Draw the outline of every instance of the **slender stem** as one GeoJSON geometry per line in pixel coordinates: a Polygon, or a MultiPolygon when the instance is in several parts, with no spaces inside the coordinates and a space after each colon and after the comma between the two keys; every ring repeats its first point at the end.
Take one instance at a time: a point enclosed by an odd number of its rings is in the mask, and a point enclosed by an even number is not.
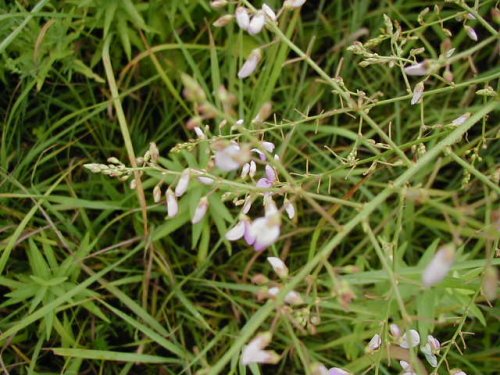
{"type": "Polygon", "coordinates": [[[468,130],[485,115],[494,110],[497,106],[497,102],[490,102],[468,119],[464,124],[453,131],[426,153],[411,167],[407,170],[389,186],[388,186],[369,203],[353,218],[343,226],[343,231],[339,232],[301,269],[299,273],[286,284],[274,301],[269,301],[257,311],[240,332],[240,334],[222,357],[211,368],[208,374],[212,375],[219,374],[225,367],[230,360],[239,352],[241,348],[262,325],[265,321],[275,310],[278,306],[282,304],[287,293],[293,289],[306,277],[322,262],[328,259],[332,252],[353,229],[369,217],[371,213],[375,210],[393,194],[394,190],[401,187],[432,162],[449,146],[459,141],[468,130]]]}
{"type": "MultiPolygon", "coordinates": [[[[133,168],[137,167],[136,159],[134,150],[128,127],[127,121],[121,104],[120,97],[116,83],[109,53],[109,49],[111,41],[111,36],[108,36],[104,43],[103,52],[103,62],[109,86],[112,96],[113,104],[116,111],[121,132],[129,159],[130,164],[133,168]]],[[[142,185],[140,173],[136,170],[134,174],[136,182],[136,190],[141,208],[143,220],[144,235],[148,235],[148,229],[147,206],[144,191],[142,185]]]]}

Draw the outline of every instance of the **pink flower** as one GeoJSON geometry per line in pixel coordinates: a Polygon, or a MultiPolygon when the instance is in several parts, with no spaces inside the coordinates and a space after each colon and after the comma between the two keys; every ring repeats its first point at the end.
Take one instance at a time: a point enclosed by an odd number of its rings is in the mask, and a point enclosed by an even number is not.
{"type": "Polygon", "coordinates": [[[280,233],[280,219],[279,214],[275,214],[267,216],[261,217],[253,221],[250,227],[249,236],[254,240],[253,244],[256,251],[262,251],[273,244],[278,240],[280,233]]]}
{"type": "Polygon", "coordinates": [[[370,341],[367,346],[367,349],[370,353],[379,349],[382,343],[382,340],[379,334],[375,334],[370,341]]]}
{"type": "Polygon", "coordinates": [[[232,241],[236,241],[240,239],[244,236],[245,232],[245,222],[241,219],[236,225],[227,232],[225,236],[227,240],[232,241]]]}
{"type": "Polygon", "coordinates": [[[177,197],[181,197],[187,190],[189,184],[190,176],[190,171],[189,169],[185,169],[182,173],[180,178],[175,189],[175,194],[177,197]]]}
{"type": "Polygon", "coordinates": [[[246,158],[246,154],[237,143],[233,143],[219,150],[215,154],[215,165],[223,171],[227,172],[239,169],[242,163],[246,158]]]}
{"type": "MultiPolygon", "coordinates": [[[[286,0],[284,3],[284,7],[290,9],[299,8],[305,4],[306,0],[286,0]]],[[[331,373],[330,375],[332,375],[331,373]]]]}
{"type": "Polygon", "coordinates": [[[261,32],[265,25],[265,12],[261,10],[260,10],[256,12],[256,13],[252,18],[249,25],[247,30],[250,35],[255,35],[261,32]]]}
{"type": "Polygon", "coordinates": [[[268,257],[267,260],[271,265],[274,271],[279,277],[283,279],[287,277],[289,272],[288,268],[282,260],[276,257],[268,257]]]}
{"type": "Polygon", "coordinates": [[[434,285],[442,281],[446,276],[450,270],[454,262],[455,258],[455,250],[454,245],[450,244],[442,247],[437,251],[434,257],[427,266],[424,271],[422,275],[422,279],[424,286],[429,287],[434,285]]]}
{"type": "Polygon", "coordinates": [[[252,363],[275,364],[280,360],[280,356],[276,352],[263,349],[269,345],[272,339],[272,334],[269,332],[259,334],[245,346],[242,351],[241,360],[244,365],[247,365],[252,363]]]}
{"type": "Polygon", "coordinates": [[[428,63],[427,61],[423,61],[423,62],[415,64],[409,66],[404,68],[405,73],[410,76],[423,76],[427,74],[428,72],[428,63]]]}
{"type": "Polygon", "coordinates": [[[241,29],[246,30],[248,29],[250,23],[250,19],[249,14],[247,8],[243,7],[238,7],[235,12],[236,21],[238,25],[241,29]]]}
{"type": "Polygon", "coordinates": [[[206,197],[202,197],[199,202],[197,207],[196,208],[193,216],[191,220],[192,224],[196,224],[200,222],[204,217],[207,211],[209,203],[208,202],[208,198],[206,197]]]}
{"type": "Polygon", "coordinates": [[[415,347],[419,345],[420,341],[420,337],[417,331],[412,329],[408,330],[410,331],[405,332],[405,334],[401,337],[400,346],[401,347],[407,349],[415,347]]]}
{"type": "Polygon", "coordinates": [[[262,53],[260,49],[258,48],[252,51],[238,73],[238,77],[241,79],[247,78],[249,76],[255,71],[262,57],[262,53]]]}
{"type": "Polygon", "coordinates": [[[166,197],[167,213],[168,217],[174,217],[177,215],[178,211],[178,203],[174,193],[169,187],[165,193],[166,197]]]}

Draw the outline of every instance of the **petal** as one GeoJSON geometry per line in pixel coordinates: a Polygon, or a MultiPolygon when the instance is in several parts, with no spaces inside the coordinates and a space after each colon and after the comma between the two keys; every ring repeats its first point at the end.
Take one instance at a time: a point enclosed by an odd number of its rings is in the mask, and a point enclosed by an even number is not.
{"type": "Polygon", "coordinates": [[[428,287],[432,286],[438,283],[444,279],[450,270],[454,262],[455,256],[455,250],[454,245],[450,244],[442,247],[438,250],[434,257],[427,266],[424,271],[422,275],[422,280],[424,285],[428,287]]]}
{"type": "Polygon", "coordinates": [[[276,257],[268,257],[267,260],[271,265],[275,273],[281,278],[286,278],[288,275],[289,271],[287,267],[284,262],[280,259],[276,257]]]}
{"type": "Polygon", "coordinates": [[[264,11],[260,10],[252,17],[252,18],[248,27],[248,33],[251,35],[255,35],[261,32],[265,24],[265,15],[264,11]]]}
{"type": "Polygon", "coordinates": [[[196,224],[200,222],[204,217],[207,211],[208,207],[208,198],[206,197],[202,197],[199,202],[198,205],[195,210],[194,214],[192,218],[192,224],[196,224]]]}
{"type": "Polygon", "coordinates": [[[190,171],[189,169],[185,169],[182,173],[180,178],[175,189],[175,196],[180,197],[186,192],[189,185],[190,175],[190,171]]]}
{"type": "Polygon", "coordinates": [[[167,213],[168,217],[174,217],[177,215],[178,211],[178,204],[177,200],[173,191],[169,188],[166,192],[166,197],[167,213]]]}
{"type": "Polygon", "coordinates": [[[243,221],[239,221],[234,227],[227,232],[225,236],[227,240],[231,241],[235,241],[240,239],[244,236],[245,230],[245,222],[243,221]]]}
{"type": "Polygon", "coordinates": [[[243,7],[238,7],[235,12],[236,21],[238,25],[241,29],[246,30],[248,29],[250,23],[250,19],[249,14],[247,8],[243,7]]]}

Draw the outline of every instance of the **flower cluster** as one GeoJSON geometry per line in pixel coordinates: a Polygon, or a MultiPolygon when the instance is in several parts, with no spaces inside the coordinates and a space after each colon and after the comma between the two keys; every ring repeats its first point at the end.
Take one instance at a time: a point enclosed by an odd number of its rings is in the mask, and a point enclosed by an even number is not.
{"type": "MultiPolygon", "coordinates": [[[[213,24],[216,27],[222,27],[227,25],[234,20],[241,30],[248,32],[248,34],[254,36],[262,32],[266,24],[278,22],[279,17],[284,10],[300,8],[305,4],[306,0],[285,0],[281,9],[276,13],[268,4],[264,3],[260,9],[250,8],[243,6],[238,6],[233,14],[225,14],[218,18],[213,24]]],[[[259,47],[251,51],[238,73],[238,78],[243,79],[249,77],[256,69],[262,58],[262,51],[259,47]]],[[[218,9],[225,7],[227,5],[227,1],[216,0],[211,3],[212,7],[218,9]]]]}

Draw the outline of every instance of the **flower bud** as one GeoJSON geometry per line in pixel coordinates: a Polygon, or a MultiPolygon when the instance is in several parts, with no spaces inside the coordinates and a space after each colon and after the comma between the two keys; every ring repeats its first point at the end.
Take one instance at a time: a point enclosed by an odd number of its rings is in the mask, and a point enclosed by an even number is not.
{"type": "Polygon", "coordinates": [[[156,185],[153,190],[153,199],[155,203],[156,203],[160,202],[162,194],[161,188],[160,185],[156,185]]]}
{"type": "Polygon", "coordinates": [[[209,203],[208,202],[208,198],[206,197],[202,197],[199,202],[197,207],[196,208],[191,221],[193,223],[191,224],[196,224],[200,222],[204,217],[207,211],[209,203]]]}
{"type": "Polygon", "coordinates": [[[247,8],[243,7],[238,7],[235,12],[236,21],[239,27],[244,30],[247,30],[250,24],[250,19],[249,14],[247,8]]]}
{"type": "Polygon", "coordinates": [[[405,73],[410,76],[423,76],[427,74],[428,74],[429,69],[429,65],[427,61],[423,61],[423,62],[411,65],[404,68],[405,73]]]}
{"type": "Polygon", "coordinates": [[[286,0],[284,3],[284,7],[290,9],[292,9],[299,8],[305,4],[306,0],[286,0]]]}
{"type": "Polygon", "coordinates": [[[414,105],[420,102],[423,95],[424,89],[424,84],[423,82],[419,82],[415,87],[411,101],[411,105],[414,105]]]}
{"type": "Polygon", "coordinates": [[[185,169],[182,173],[175,189],[175,196],[180,197],[186,192],[189,185],[190,175],[190,171],[189,169],[185,169]]]}
{"type": "Polygon", "coordinates": [[[444,279],[450,270],[454,262],[455,258],[455,248],[453,244],[449,244],[440,248],[425,269],[422,275],[422,279],[424,286],[429,287],[434,285],[438,283],[444,279]]]}
{"type": "Polygon", "coordinates": [[[258,48],[253,50],[252,51],[238,73],[238,77],[241,79],[247,78],[249,76],[255,71],[262,57],[262,53],[260,49],[258,48]]]}
{"type": "Polygon", "coordinates": [[[287,277],[289,272],[288,268],[282,260],[276,257],[268,257],[267,260],[271,265],[274,271],[279,277],[283,279],[287,277]]]}
{"type": "Polygon", "coordinates": [[[265,12],[261,10],[260,10],[256,12],[256,13],[251,19],[247,30],[250,35],[255,35],[261,32],[265,24],[265,12]]]}
{"type": "Polygon", "coordinates": [[[169,218],[175,217],[178,213],[178,203],[174,193],[170,188],[168,188],[165,194],[166,196],[167,214],[169,218]]]}
{"type": "Polygon", "coordinates": [[[224,15],[220,17],[212,24],[215,27],[223,27],[231,23],[234,18],[234,16],[232,15],[224,15]]]}
{"type": "Polygon", "coordinates": [[[420,341],[420,337],[417,331],[412,329],[408,331],[401,337],[400,347],[407,349],[415,347],[419,345],[420,341]]]}
{"type": "Polygon", "coordinates": [[[382,343],[382,340],[379,334],[375,334],[370,341],[367,346],[367,352],[373,352],[379,349],[382,343]]]}

